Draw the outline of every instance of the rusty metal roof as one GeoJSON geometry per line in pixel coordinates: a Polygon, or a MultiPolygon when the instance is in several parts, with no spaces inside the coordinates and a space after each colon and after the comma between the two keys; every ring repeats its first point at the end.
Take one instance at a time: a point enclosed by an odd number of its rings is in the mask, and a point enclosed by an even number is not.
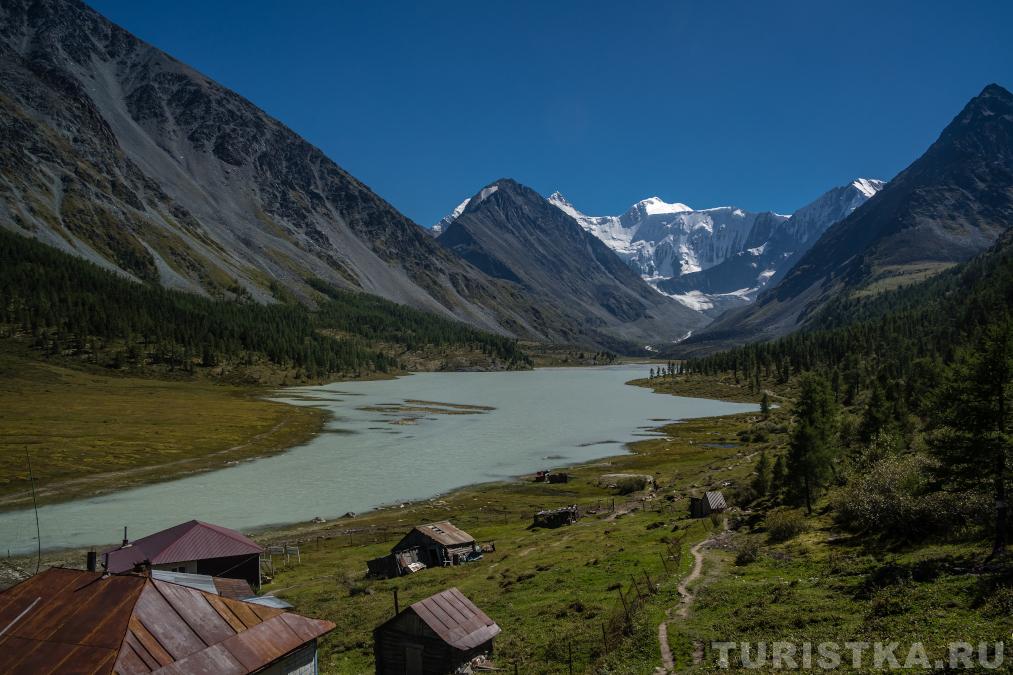
{"type": "Polygon", "coordinates": [[[227,528],[195,520],[191,520],[132,542],[128,545],[105,552],[108,571],[115,573],[131,571],[137,563],[148,561],[154,565],[262,553],[263,548],[238,532],[227,528]]]}
{"type": "Polygon", "coordinates": [[[0,594],[0,673],[43,675],[71,671],[87,675],[204,672],[246,674],[260,669],[333,629],[334,623],[302,617],[282,610],[238,601],[140,575],[112,575],[53,568],[0,594]]]}
{"type": "Polygon", "coordinates": [[[437,542],[444,545],[458,545],[472,543],[475,541],[473,537],[467,533],[461,530],[448,521],[443,521],[414,527],[414,529],[437,542]]]}
{"type": "Polygon", "coordinates": [[[0,593],[0,672],[46,675],[63,671],[72,663],[77,673],[110,673],[114,665],[136,602],[146,582],[145,578],[134,576],[115,576],[100,580],[99,574],[52,568],[0,593]]]}
{"type": "Polygon", "coordinates": [[[454,587],[431,596],[410,606],[406,611],[412,611],[448,644],[460,650],[468,650],[479,646],[501,633],[501,628],[458,590],[454,587]]]}
{"type": "Polygon", "coordinates": [[[151,570],[150,575],[153,579],[184,586],[216,595],[239,600],[245,600],[255,595],[248,582],[243,579],[235,579],[188,573],[181,573],[163,570],[151,570]]]}
{"type": "Polygon", "coordinates": [[[218,595],[228,598],[239,600],[244,600],[255,595],[252,589],[247,581],[243,579],[235,579],[219,577],[214,577],[213,580],[218,595]]]}

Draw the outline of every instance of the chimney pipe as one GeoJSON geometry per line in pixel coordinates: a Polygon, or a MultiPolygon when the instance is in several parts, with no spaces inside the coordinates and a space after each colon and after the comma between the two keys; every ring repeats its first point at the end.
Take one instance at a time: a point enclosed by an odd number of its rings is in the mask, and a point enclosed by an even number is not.
{"type": "Polygon", "coordinates": [[[122,546],[126,546],[129,544],[129,540],[127,534],[127,526],[124,526],[124,532],[123,537],[122,546]]]}
{"type": "Polygon", "coordinates": [[[87,569],[89,572],[93,572],[97,571],[97,552],[93,550],[87,552],[87,569]]]}
{"type": "Polygon", "coordinates": [[[395,611],[395,615],[398,615],[400,613],[399,608],[398,589],[394,587],[393,592],[394,605],[395,611]]]}

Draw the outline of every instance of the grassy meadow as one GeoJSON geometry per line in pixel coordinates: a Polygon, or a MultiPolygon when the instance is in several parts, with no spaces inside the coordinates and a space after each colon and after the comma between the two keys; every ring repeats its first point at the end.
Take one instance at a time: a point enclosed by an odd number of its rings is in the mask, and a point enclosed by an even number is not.
{"type": "Polygon", "coordinates": [[[678,602],[677,582],[691,564],[688,547],[712,534],[715,526],[710,519],[692,520],[688,517],[688,493],[744,480],[752,472],[753,456],[760,446],[738,436],[760,422],[758,414],[685,421],[664,427],[665,436],[635,443],[635,452],[570,469],[571,481],[563,485],[516,481],[465,488],[430,500],[381,510],[321,526],[271,533],[266,540],[301,542],[302,563],[278,561],[278,574],[262,591],[286,598],[301,612],[334,620],[339,627],[322,641],[321,668],[326,673],[372,673],[372,629],[393,615],[393,590],[398,589],[402,607],[447,587],[456,585],[504,629],[496,644],[496,661],[511,672],[515,663],[520,673],[568,672],[571,654],[575,673],[606,666],[610,673],[650,673],[660,660],[656,629],[666,610],[678,602]],[[453,568],[431,569],[392,581],[366,579],[366,560],[386,553],[415,524],[449,519],[482,542],[495,542],[496,550],[478,562],[453,568]],[[574,525],[555,529],[529,529],[534,511],[574,503],[597,510],[574,525]],[[600,476],[613,473],[653,475],[658,490],[618,494],[622,490],[598,486],[600,476]],[[621,589],[626,602],[644,596],[642,610],[633,613],[633,629],[626,628],[621,589]]]}
{"type": "MultiPolygon", "coordinates": [[[[1013,630],[1013,598],[1008,591],[1008,572],[981,567],[988,548],[979,531],[943,541],[908,545],[840,531],[830,517],[825,496],[811,517],[761,500],[744,508],[734,502],[738,490],[750,481],[760,450],[782,451],[788,440],[790,386],[769,394],[776,407],[765,421],[757,413],[686,421],[663,427],[664,436],[633,443],[633,453],[573,468],[570,483],[551,485],[519,481],[471,487],[423,502],[402,505],[322,525],[264,534],[265,541],[301,543],[302,563],[278,561],[278,575],[262,590],[289,599],[301,612],[334,620],[339,627],[322,641],[320,662],[323,673],[372,673],[372,629],[393,615],[393,590],[398,589],[401,608],[449,586],[457,586],[501,626],[494,661],[507,672],[627,674],[654,673],[661,662],[657,625],[666,620],[675,671],[714,672],[717,661],[713,641],[901,641],[898,658],[903,663],[910,641],[922,641],[930,658],[944,658],[947,643],[1001,640],[1013,630]],[[448,519],[496,549],[478,562],[456,568],[432,569],[394,580],[372,580],[365,577],[365,561],[383,554],[414,524],[448,519]],[[733,504],[726,532],[716,520],[688,518],[688,495],[719,487],[733,504]],[[555,529],[530,529],[535,510],[572,503],[601,508],[574,525],[555,529]],[[702,575],[689,586],[695,597],[684,618],[673,612],[681,603],[676,586],[693,565],[689,548],[705,539],[702,575]],[[623,495],[597,485],[604,473],[651,474],[658,488],[623,495]],[[627,623],[624,605],[636,599],[637,608],[627,623]]],[[[634,382],[663,393],[756,401],[747,386],[725,377],[634,382]]],[[[732,653],[732,669],[742,665],[732,653]]]]}
{"type": "Polygon", "coordinates": [[[0,510],[32,504],[25,449],[30,453],[40,503],[61,501],[221,467],[226,464],[284,450],[307,439],[319,429],[324,419],[321,411],[262,400],[265,389],[219,384],[198,380],[156,380],[104,373],[96,369],[79,369],[29,359],[17,353],[0,352],[0,497],[0,510]]]}

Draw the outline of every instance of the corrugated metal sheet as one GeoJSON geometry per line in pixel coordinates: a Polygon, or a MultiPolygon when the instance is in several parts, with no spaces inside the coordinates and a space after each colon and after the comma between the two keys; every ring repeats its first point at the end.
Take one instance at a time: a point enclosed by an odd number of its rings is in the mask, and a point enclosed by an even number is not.
{"type": "Polygon", "coordinates": [[[85,675],[167,673],[253,673],[333,629],[333,623],[303,617],[280,609],[238,601],[188,587],[139,575],[110,575],[53,568],[0,594],[0,672],[18,674],[81,673],[85,675]]]}
{"type": "Polygon", "coordinates": [[[266,596],[254,596],[242,598],[242,601],[248,603],[262,605],[262,606],[283,609],[289,609],[293,607],[293,605],[282,599],[275,596],[264,595],[266,596]]]}
{"type": "Polygon", "coordinates": [[[727,507],[723,494],[719,491],[707,491],[705,497],[709,505],[711,511],[718,511],[726,509],[727,507]]]}
{"type": "Polygon", "coordinates": [[[113,573],[130,571],[137,564],[146,560],[155,565],[262,553],[263,548],[238,532],[216,525],[193,520],[131,542],[128,546],[116,548],[106,552],[107,570],[113,573]]]}
{"type": "Polygon", "coordinates": [[[233,579],[199,574],[181,573],[162,570],[151,570],[150,575],[152,579],[189,587],[203,592],[237,600],[250,601],[249,599],[256,597],[248,582],[243,579],[233,579]]]}
{"type": "Polygon", "coordinates": [[[54,568],[6,590],[0,596],[0,673],[44,675],[63,672],[71,668],[78,673],[110,673],[115,661],[136,601],[144,587],[145,579],[131,576],[100,578],[100,574],[54,568]]]}
{"type": "Polygon", "coordinates": [[[151,570],[151,578],[158,580],[185,586],[213,594],[219,595],[220,593],[215,583],[215,579],[209,575],[205,575],[173,572],[162,570],[151,570]]]}
{"type": "Polygon", "coordinates": [[[250,596],[255,597],[253,590],[247,581],[243,579],[235,579],[219,577],[214,577],[213,580],[218,595],[228,598],[246,601],[250,596]]]}
{"type": "Polygon", "coordinates": [[[457,649],[464,650],[472,649],[481,645],[499,634],[502,629],[455,587],[441,592],[413,604],[409,608],[443,640],[457,649]]]}
{"type": "Polygon", "coordinates": [[[458,545],[471,543],[475,541],[473,537],[467,533],[461,530],[448,521],[444,521],[425,525],[418,526],[414,529],[428,537],[441,544],[449,546],[454,545],[458,545]]]}

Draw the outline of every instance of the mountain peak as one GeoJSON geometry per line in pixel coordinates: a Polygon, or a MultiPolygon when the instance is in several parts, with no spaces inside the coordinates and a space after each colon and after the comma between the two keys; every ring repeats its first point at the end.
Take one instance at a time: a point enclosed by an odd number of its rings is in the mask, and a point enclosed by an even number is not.
{"type": "MultiPolygon", "coordinates": [[[[1013,120],[1013,94],[998,84],[988,84],[980,94],[969,101],[955,119],[942,133],[941,139],[949,137],[954,133],[963,133],[963,130],[972,130],[972,133],[979,132],[992,121],[1003,119],[1008,122],[1013,120]]],[[[993,145],[993,140],[988,142],[993,145]]]]}
{"type": "Polygon", "coordinates": [[[556,190],[545,200],[579,222],[585,217],[581,212],[577,210],[575,206],[560,192],[556,190]]]}
{"type": "Polygon", "coordinates": [[[977,98],[1002,98],[1008,100],[1013,100],[1013,93],[1012,93],[997,83],[990,83],[984,87],[982,91],[977,98]]]}
{"type": "Polygon", "coordinates": [[[880,191],[886,183],[879,179],[857,178],[849,184],[867,197],[870,198],[880,191]]]}
{"type": "Polygon", "coordinates": [[[559,205],[563,205],[573,207],[573,205],[560,191],[556,191],[547,197],[547,200],[555,204],[559,205]]]}
{"type": "Polygon", "coordinates": [[[652,215],[692,211],[693,209],[687,205],[682,203],[668,203],[657,196],[652,196],[637,203],[636,207],[642,208],[647,215],[652,215]]]}

